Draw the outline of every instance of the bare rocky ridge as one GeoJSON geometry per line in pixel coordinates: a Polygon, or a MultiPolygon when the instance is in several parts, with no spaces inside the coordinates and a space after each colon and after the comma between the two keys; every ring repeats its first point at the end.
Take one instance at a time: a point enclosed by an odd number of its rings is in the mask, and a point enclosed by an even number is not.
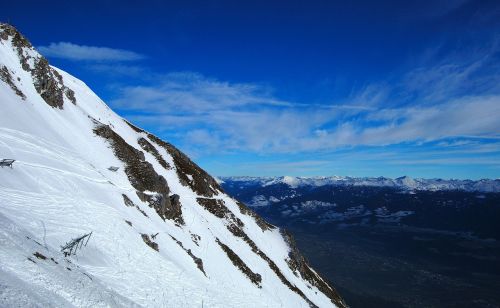
{"type": "MultiPolygon", "coordinates": [[[[160,139],[154,135],[149,133],[126,121],[126,122],[135,132],[147,134],[148,139],[152,142],[163,148],[171,155],[175,165],[176,171],[182,184],[188,186],[201,196],[208,197],[212,197],[218,194],[222,189],[214,178],[207,173],[173,145],[160,139]]],[[[167,169],[172,168],[161,156],[153,145],[149,141],[144,138],[139,138],[138,141],[142,148],[153,155],[157,159],[159,163],[167,169]]]]}
{"type": "Polygon", "coordinates": [[[26,95],[18,88],[14,82],[14,81],[10,72],[9,71],[6,66],[3,66],[0,70],[0,80],[1,80],[10,86],[13,91],[24,100],[26,99],[26,95]]]}
{"type": "MultiPolygon", "coordinates": [[[[315,306],[300,289],[288,281],[282,273],[277,265],[263,252],[257,246],[243,230],[244,223],[231,212],[225,205],[223,200],[218,199],[198,198],[197,201],[200,204],[211,213],[219,218],[224,219],[228,222],[226,226],[227,228],[233,235],[242,239],[248,244],[253,252],[263,259],[282,282],[291,290],[299,295],[308,302],[311,307],[315,306]]],[[[233,263],[239,267],[242,271],[247,269],[249,267],[233,252],[227,252],[230,257],[238,257],[233,263]]],[[[256,222],[260,220],[262,231],[273,229],[275,227],[267,223],[256,214],[252,212],[255,217],[257,217],[256,222]]],[[[296,252],[292,255],[299,260],[305,259],[300,254],[295,246],[291,250],[296,252]]],[[[341,300],[334,289],[332,294],[327,295],[341,300]]],[[[243,204],[238,203],[240,209],[246,208],[243,204]]],[[[245,275],[249,275],[246,271],[245,275]]],[[[332,302],[336,303],[332,298],[332,302]]]]}
{"type": "Polygon", "coordinates": [[[155,242],[150,239],[149,235],[145,234],[141,234],[141,236],[146,245],[147,245],[153,249],[157,251],[159,251],[159,245],[155,242]]]}
{"type": "Polygon", "coordinates": [[[287,262],[292,270],[295,274],[299,273],[301,277],[310,283],[315,286],[322,292],[330,298],[333,303],[340,307],[344,307],[347,305],[335,289],[332,287],[325,281],[314,271],[311,268],[308,264],[304,256],[300,252],[297,247],[294,239],[292,235],[285,230],[281,229],[281,233],[290,248],[289,258],[287,262]]]}
{"type": "Polygon", "coordinates": [[[151,134],[147,134],[149,139],[165,149],[173,158],[177,173],[180,179],[182,184],[188,186],[199,195],[207,197],[212,197],[222,190],[216,180],[197,165],[183,153],[171,144],[166,142],[151,134]]]}
{"type": "Polygon", "coordinates": [[[156,211],[161,218],[166,219],[171,219],[180,224],[185,224],[182,215],[182,211],[180,203],[177,197],[172,197],[176,201],[173,205],[169,195],[170,191],[167,182],[163,176],[157,174],[153,167],[149,162],[145,161],[144,153],[131,146],[120,136],[113,131],[108,125],[100,124],[94,130],[95,134],[106,139],[111,145],[115,154],[125,165],[125,171],[132,185],[137,191],[137,195],[141,200],[149,203],[156,211]],[[151,192],[156,192],[156,194],[145,193],[146,191],[151,192]]]}
{"type": "Polygon", "coordinates": [[[181,242],[174,237],[170,235],[170,236],[186,253],[192,258],[194,262],[197,266],[200,271],[206,276],[206,275],[205,271],[203,267],[203,260],[197,257],[192,253],[191,249],[186,249],[181,242]]]}
{"type": "Polygon", "coordinates": [[[33,78],[35,88],[46,103],[52,107],[61,109],[63,108],[64,100],[63,95],[74,104],[76,104],[76,100],[74,91],[65,86],[61,75],[49,65],[48,61],[43,56],[33,56],[27,51],[34,49],[30,42],[13,27],[6,24],[0,24],[0,40],[7,40],[11,39],[12,44],[16,49],[23,69],[31,74],[33,78]]]}
{"type": "Polygon", "coordinates": [[[261,229],[262,231],[266,231],[275,229],[277,227],[267,222],[260,216],[248,207],[241,202],[237,200],[237,204],[239,208],[241,213],[245,215],[250,216],[254,218],[257,224],[261,229]]]}
{"type": "Polygon", "coordinates": [[[140,137],[138,140],[139,145],[143,148],[142,149],[146,151],[155,157],[159,164],[166,169],[171,169],[171,167],[160,154],[154,146],[148,141],[144,138],[140,137]]]}
{"type": "Polygon", "coordinates": [[[250,280],[253,283],[260,287],[261,287],[261,283],[262,279],[260,274],[256,273],[253,272],[241,259],[236,253],[218,239],[216,239],[217,242],[222,249],[226,254],[233,264],[241,270],[250,280]]]}

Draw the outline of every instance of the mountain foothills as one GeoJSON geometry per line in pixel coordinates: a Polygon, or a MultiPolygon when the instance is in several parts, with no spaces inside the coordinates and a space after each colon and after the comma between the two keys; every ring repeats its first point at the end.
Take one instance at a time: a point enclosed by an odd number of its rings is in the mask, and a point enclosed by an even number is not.
{"type": "Polygon", "coordinates": [[[337,291],[308,265],[288,233],[266,222],[246,206],[225,194],[217,182],[174,146],[124,120],[116,114],[80,80],[49,64],[17,30],[8,24],[0,24],[0,158],[16,159],[11,169],[6,166],[0,169],[0,306],[60,307],[69,306],[222,307],[347,307],[337,291]],[[61,247],[85,235],[85,242],[76,242],[79,246],[69,253],[61,247]]]}

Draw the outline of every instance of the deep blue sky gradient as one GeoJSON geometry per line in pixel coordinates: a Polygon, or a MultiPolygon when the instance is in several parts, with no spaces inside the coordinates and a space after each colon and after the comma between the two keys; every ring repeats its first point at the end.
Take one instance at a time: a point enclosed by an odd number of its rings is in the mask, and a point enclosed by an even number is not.
{"type": "Polygon", "coordinates": [[[485,115],[498,114],[500,70],[500,5],[498,1],[457,1],[49,1],[10,1],[2,4],[0,19],[12,23],[38,47],[60,42],[132,51],[143,56],[142,60],[120,61],[74,60],[48,56],[50,62],[83,80],[118,113],[179,146],[210,172],[221,175],[310,175],[401,176],[459,178],[500,178],[500,124],[477,125],[485,115]],[[489,108],[486,113],[470,114],[470,119],[463,120],[463,114],[452,115],[449,119],[444,113],[461,107],[470,110],[489,108]],[[140,102],[142,92],[128,92],[134,87],[169,94],[140,102]],[[184,94],[195,89],[188,108],[182,109],[184,94]],[[124,103],[128,97],[138,106],[132,107],[124,103]],[[237,102],[242,95],[249,101],[241,105],[237,102]],[[240,129],[242,134],[228,129],[229,125],[240,129]],[[394,128],[387,133],[370,130],[394,128]],[[224,125],[224,115],[233,119],[224,125]],[[437,121],[443,122],[434,128],[428,128],[437,121]],[[218,106],[218,97],[227,102],[218,106]],[[417,128],[403,125],[414,122],[417,128]],[[452,129],[465,123],[465,128],[452,129]]]}

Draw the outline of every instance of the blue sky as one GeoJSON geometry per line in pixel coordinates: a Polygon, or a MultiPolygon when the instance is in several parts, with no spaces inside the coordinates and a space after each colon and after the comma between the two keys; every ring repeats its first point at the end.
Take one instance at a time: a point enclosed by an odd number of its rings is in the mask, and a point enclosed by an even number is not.
{"type": "Polygon", "coordinates": [[[37,1],[12,1],[2,4],[0,19],[18,27],[53,64],[83,80],[119,114],[178,146],[214,175],[298,175],[409,176],[431,178],[500,178],[500,3],[496,1],[452,1],[37,1]]]}

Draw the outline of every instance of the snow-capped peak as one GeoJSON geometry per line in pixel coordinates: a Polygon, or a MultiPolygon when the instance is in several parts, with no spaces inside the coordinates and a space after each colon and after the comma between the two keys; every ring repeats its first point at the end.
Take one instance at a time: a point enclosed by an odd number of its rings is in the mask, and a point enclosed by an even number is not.
{"type": "Polygon", "coordinates": [[[447,190],[456,190],[486,192],[500,192],[500,179],[483,179],[475,181],[469,180],[453,180],[412,178],[408,176],[405,176],[394,179],[383,177],[349,177],[345,176],[315,177],[292,177],[286,176],[284,177],[221,177],[221,180],[226,181],[248,183],[254,183],[265,187],[276,184],[286,184],[292,188],[296,188],[302,186],[323,186],[327,185],[342,186],[348,185],[351,186],[367,186],[390,187],[406,190],[426,190],[430,191],[447,190]]]}

